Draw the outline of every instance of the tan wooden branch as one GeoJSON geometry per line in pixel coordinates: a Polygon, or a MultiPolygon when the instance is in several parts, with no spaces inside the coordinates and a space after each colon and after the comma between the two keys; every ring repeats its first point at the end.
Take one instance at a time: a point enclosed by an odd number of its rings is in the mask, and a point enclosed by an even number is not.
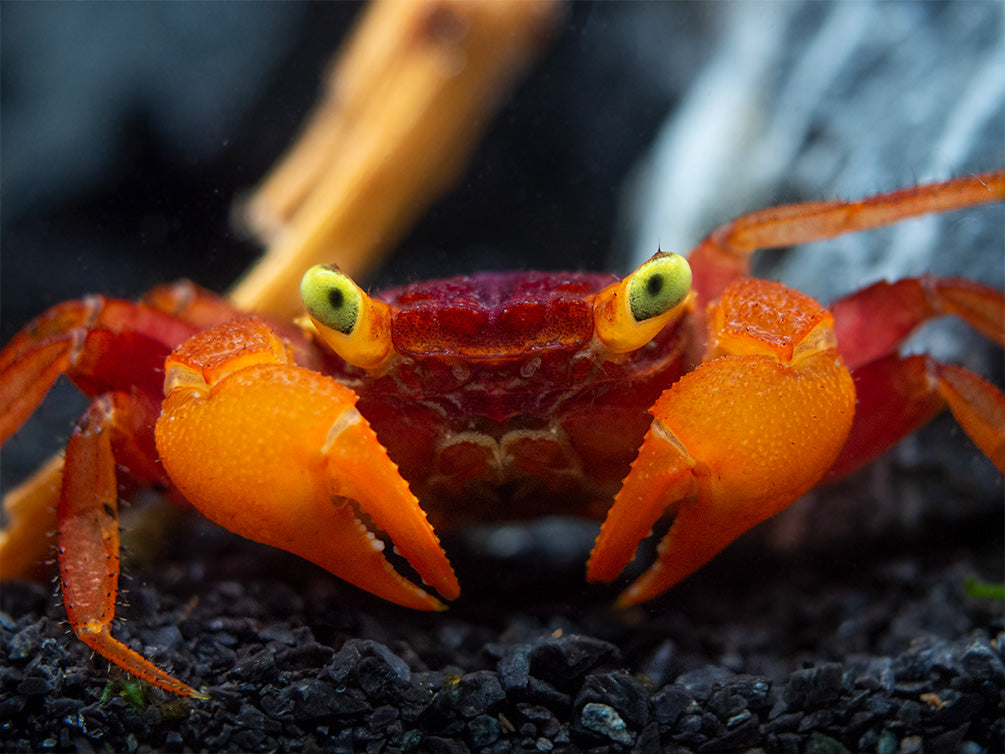
{"type": "Polygon", "coordinates": [[[300,312],[299,279],[305,269],[319,262],[335,262],[353,278],[367,275],[418,216],[452,184],[490,119],[491,112],[535,51],[559,12],[556,2],[482,2],[478,0],[440,0],[418,3],[379,2],[372,5],[328,75],[326,92],[299,139],[246,205],[245,222],[269,245],[265,256],[236,286],[230,295],[239,306],[291,317],[300,312]]]}

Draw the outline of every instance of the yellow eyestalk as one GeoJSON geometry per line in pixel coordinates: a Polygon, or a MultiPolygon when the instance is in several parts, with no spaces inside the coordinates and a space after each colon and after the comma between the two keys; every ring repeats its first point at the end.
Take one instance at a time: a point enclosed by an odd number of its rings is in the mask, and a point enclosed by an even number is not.
{"type": "Polygon", "coordinates": [[[597,294],[594,300],[595,332],[605,347],[617,354],[638,349],[653,339],[688,300],[692,277],[688,262],[680,255],[659,251],[623,280],[608,287],[597,294]]]}
{"type": "Polygon", "coordinates": [[[315,265],[306,272],[301,281],[300,294],[309,317],[322,339],[345,361],[361,368],[370,369],[377,367],[386,359],[391,349],[390,308],[386,303],[372,299],[345,274],[335,267],[327,265],[315,265]]]}

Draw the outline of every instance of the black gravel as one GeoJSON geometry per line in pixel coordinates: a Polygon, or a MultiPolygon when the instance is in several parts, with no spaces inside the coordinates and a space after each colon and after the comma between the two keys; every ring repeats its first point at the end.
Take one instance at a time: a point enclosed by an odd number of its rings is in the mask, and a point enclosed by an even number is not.
{"type": "MultiPolygon", "coordinates": [[[[1002,582],[1001,515],[995,514],[907,538],[893,535],[777,549],[770,531],[747,537],[694,578],[649,606],[623,611],[610,608],[610,592],[584,587],[568,546],[557,558],[528,540],[524,552],[481,553],[486,534],[448,540],[466,591],[448,614],[413,613],[380,603],[293,557],[244,542],[193,516],[182,522],[195,533],[174,538],[156,567],[133,566],[124,581],[124,602],[116,630],[127,642],[211,696],[208,701],[185,701],[130,680],[70,636],[64,614],[50,587],[27,583],[6,584],[1,597],[0,724],[4,751],[344,751],[391,752],[540,751],[573,752],[741,751],[818,752],[1001,751],[1005,727],[1005,622],[1001,602],[968,596],[965,583],[973,576],[1002,582]]],[[[554,521],[537,525],[539,540],[583,540],[583,527],[554,521]]]]}

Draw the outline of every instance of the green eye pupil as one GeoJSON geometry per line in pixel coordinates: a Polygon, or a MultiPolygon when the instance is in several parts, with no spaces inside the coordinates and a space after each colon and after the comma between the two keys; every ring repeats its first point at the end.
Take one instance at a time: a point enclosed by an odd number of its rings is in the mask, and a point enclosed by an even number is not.
{"type": "Polygon", "coordinates": [[[343,307],[345,300],[345,296],[340,288],[331,288],[328,292],[328,298],[330,307],[334,310],[339,310],[343,307]]]}
{"type": "Polygon", "coordinates": [[[647,290],[650,295],[655,296],[659,294],[662,290],[664,281],[662,275],[655,273],[650,276],[647,282],[647,290]]]}

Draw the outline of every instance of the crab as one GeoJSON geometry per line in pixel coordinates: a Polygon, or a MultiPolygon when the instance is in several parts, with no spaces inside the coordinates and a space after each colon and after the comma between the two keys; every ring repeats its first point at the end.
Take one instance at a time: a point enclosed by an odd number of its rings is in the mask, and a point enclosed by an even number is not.
{"type": "Polygon", "coordinates": [[[787,507],[815,485],[850,473],[948,406],[965,432],[999,469],[1005,472],[1005,399],[996,388],[968,370],[921,355],[900,356],[898,346],[912,329],[935,316],[956,315],[999,344],[1004,342],[1005,295],[968,279],[926,276],[876,284],[824,306],[779,283],[750,277],[750,258],[757,249],[802,243],[1005,198],[1005,170],[885,193],[859,201],[788,205],[747,214],[709,234],[687,257],[660,251],[622,280],[607,274],[576,272],[488,273],[417,283],[369,295],[335,265],[307,269],[299,288],[307,315],[292,323],[255,316],[186,281],[157,288],[139,302],[93,297],[57,305],[27,325],[0,352],[0,442],[14,434],[62,374],[93,399],[67,444],[58,513],[58,552],[63,598],[73,632],[103,657],[168,692],[200,698],[204,696],[111,636],[118,577],[118,477],[156,488],[237,534],[299,555],[362,589],[406,607],[437,611],[460,595],[460,586],[436,533],[473,522],[562,514],[604,520],[585,570],[589,582],[610,582],[620,574],[659,519],[673,519],[653,562],[617,599],[620,606],[651,600],[698,569],[744,532],[787,507]],[[384,556],[389,545],[407,561],[424,584],[409,580],[384,556]]]}

